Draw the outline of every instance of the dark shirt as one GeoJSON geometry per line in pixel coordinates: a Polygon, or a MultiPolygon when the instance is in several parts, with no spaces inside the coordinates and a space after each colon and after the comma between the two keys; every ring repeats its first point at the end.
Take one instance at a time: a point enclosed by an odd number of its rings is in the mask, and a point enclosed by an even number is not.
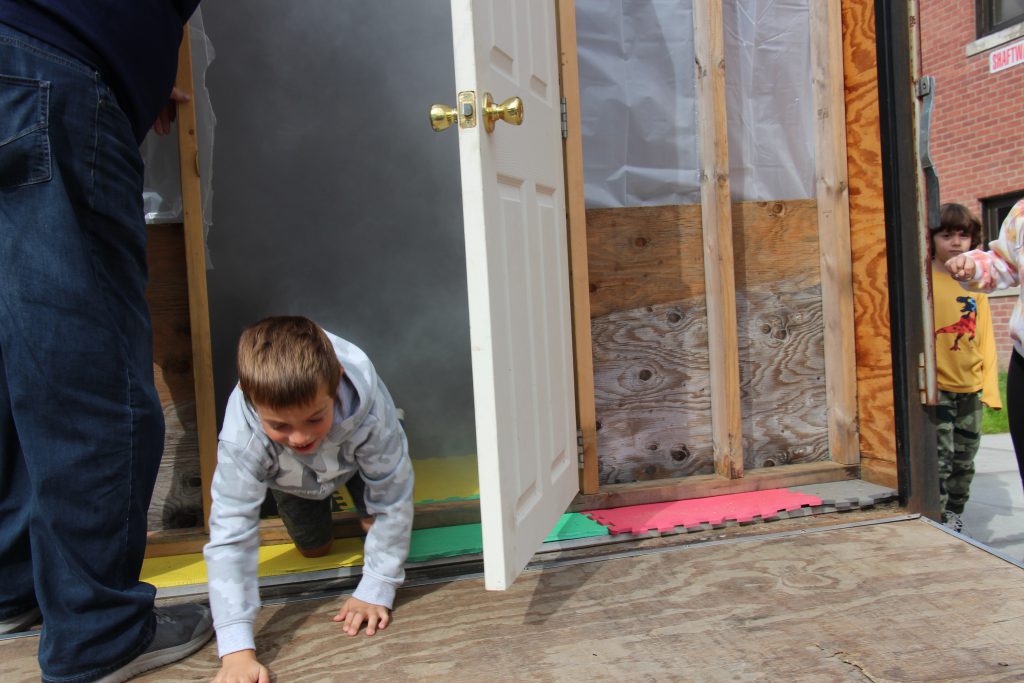
{"type": "Polygon", "coordinates": [[[199,0],[0,0],[0,21],[76,57],[95,68],[114,92],[120,105],[130,120],[137,140],[141,142],[162,108],[168,101],[177,70],[177,57],[184,24],[195,10],[199,0]]]}

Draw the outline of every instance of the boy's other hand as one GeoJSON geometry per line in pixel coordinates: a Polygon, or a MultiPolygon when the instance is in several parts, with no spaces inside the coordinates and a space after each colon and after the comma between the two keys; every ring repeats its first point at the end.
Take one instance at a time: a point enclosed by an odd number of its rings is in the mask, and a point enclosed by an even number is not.
{"type": "Polygon", "coordinates": [[[213,679],[213,683],[270,683],[269,671],[257,660],[254,650],[242,650],[224,655],[222,659],[222,666],[216,677],[213,679]]]}
{"type": "Polygon", "coordinates": [[[975,263],[970,257],[963,254],[959,254],[946,262],[945,267],[948,273],[957,281],[968,281],[974,278],[975,270],[975,263]]]}
{"type": "Polygon", "coordinates": [[[365,602],[350,596],[343,604],[338,614],[332,618],[334,622],[342,622],[342,630],[350,636],[357,635],[362,623],[366,621],[366,635],[373,635],[379,630],[386,628],[389,622],[389,610],[385,606],[365,602]]]}

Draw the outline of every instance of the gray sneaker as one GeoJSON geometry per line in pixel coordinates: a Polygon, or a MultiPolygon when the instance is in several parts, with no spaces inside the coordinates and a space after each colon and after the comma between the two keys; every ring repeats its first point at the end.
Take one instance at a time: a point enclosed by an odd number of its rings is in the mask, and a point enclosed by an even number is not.
{"type": "Polygon", "coordinates": [[[964,528],[963,521],[960,514],[948,510],[943,512],[942,519],[943,525],[958,533],[962,532],[964,528]]]}
{"type": "Polygon", "coordinates": [[[119,669],[99,679],[99,683],[121,683],[149,670],[183,659],[200,649],[213,635],[212,618],[210,609],[194,602],[170,606],[155,608],[156,628],[154,639],[143,653],[119,669]]]}
{"type": "Polygon", "coordinates": [[[33,625],[39,623],[41,615],[39,608],[32,608],[26,611],[0,620],[0,635],[4,635],[21,632],[26,630],[33,625]]]}

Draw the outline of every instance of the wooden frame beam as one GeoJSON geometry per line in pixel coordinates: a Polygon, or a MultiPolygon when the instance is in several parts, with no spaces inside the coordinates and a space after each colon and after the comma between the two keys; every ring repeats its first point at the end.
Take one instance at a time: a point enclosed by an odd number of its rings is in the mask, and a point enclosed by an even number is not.
{"type": "Polygon", "coordinates": [[[727,479],[736,479],[744,475],[743,459],[737,324],[726,108],[723,16],[721,3],[716,0],[693,0],[693,20],[696,74],[697,123],[699,152],[704,264],[709,344],[712,434],[716,474],[727,479]]]}
{"type": "Polygon", "coordinates": [[[859,438],[857,432],[856,365],[854,328],[852,265],[846,146],[846,130],[841,0],[818,0],[810,3],[810,27],[812,86],[815,112],[816,184],[825,358],[825,374],[830,458],[836,463],[855,464],[859,462],[859,438]]]}
{"type": "Polygon", "coordinates": [[[558,0],[558,27],[561,91],[564,103],[567,132],[563,145],[569,252],[570,256],[570,280],[572,299],[577,421],[582,441],[582,467],[580,487],[584,494],[596,493],[599,489],[599,479],[590,302],[580,110],[578,53],[577,49],[575,4],[574,0],[558,0]]]}
{"type": "MultiPolygon", "coordinates": [[[[193,96],[188,102],[179,104],[177,108],[180,177],[182,200],[190,327],[192,346],[192,360],[195,388],[196,425],[203,499],[203,528],[207,530],[211,504],[210,490],[216,462],[217,434],[213,379],[212,356],[205,259],[206,247],[200,188],[198,146],[196,131],[195,100],[193,96]]],[[[191,96],[194,92],[189,27],[186,23],[179,55],[176,87],[191,96]]]]}

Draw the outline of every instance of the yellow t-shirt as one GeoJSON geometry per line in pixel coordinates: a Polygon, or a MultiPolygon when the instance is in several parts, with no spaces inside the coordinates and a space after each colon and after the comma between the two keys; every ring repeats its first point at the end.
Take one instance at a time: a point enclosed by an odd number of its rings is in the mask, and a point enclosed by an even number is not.
{"type": "Polygon", "coordinates": [[[982,392],[982,401],[991,408],[1002,408],[998,389],[997,356],[989,304],[986,294],[966,290],[941,267],[933,263],[932,272],[937,378],[938,387],[945,391],[960,393],[982,392]]]}

